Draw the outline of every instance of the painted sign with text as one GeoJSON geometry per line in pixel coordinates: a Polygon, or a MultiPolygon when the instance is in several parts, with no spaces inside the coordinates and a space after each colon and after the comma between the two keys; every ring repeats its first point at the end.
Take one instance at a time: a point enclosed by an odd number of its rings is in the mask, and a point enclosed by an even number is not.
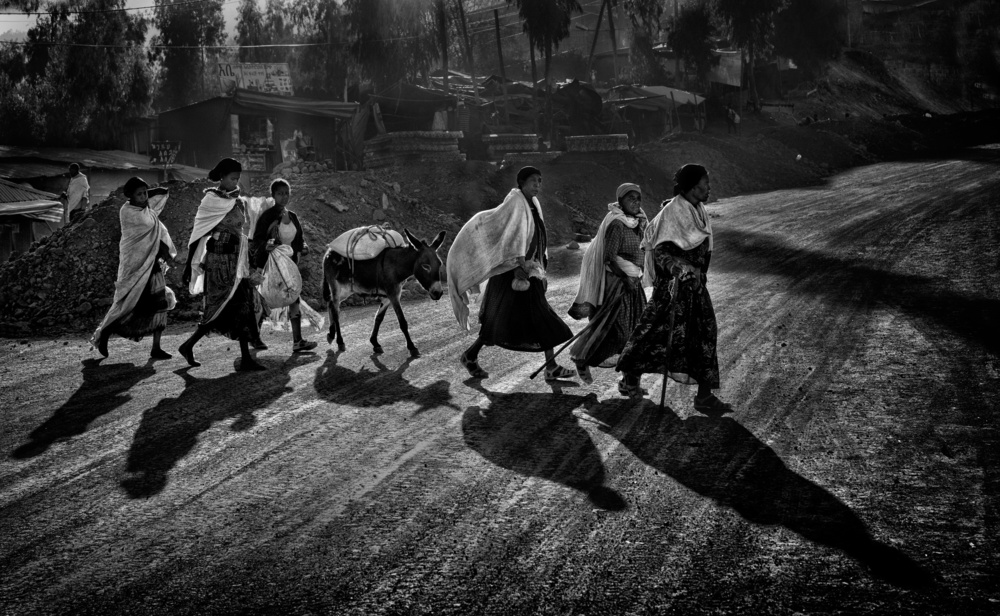
{"type": "Polygon", "coordinates": [[[288,96],[294,96],[289,69],[287,63],[218,63],[221,86],[224,92],[230,93],[236,88],[288,96]]]}

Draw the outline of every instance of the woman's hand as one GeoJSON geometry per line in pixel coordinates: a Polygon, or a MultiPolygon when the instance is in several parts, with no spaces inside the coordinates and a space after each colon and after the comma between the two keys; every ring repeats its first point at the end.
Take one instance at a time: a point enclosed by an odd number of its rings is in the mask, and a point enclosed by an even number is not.
{"type": "Polygon", "coordinates": [[[301,255],[305,255],[309,253],[309,247],[307,244],[303,244],[302,248],[300,252],[301,255]]]}
{"type": "Polygon", "coordinates": [[[263,276],[259,268],[255,268],[249,273],[248,279],[252,285],[256,286],[260,285],[263,281],[263,276]]]}
{"type": "Polygon", "coordinates": [[[639,286],[640,282],[639,278],[628,276],[624,276],[624,282],[625,286],[630,290],[635,290],[639,286]]]}
{"type": "Polygon", "coordinates": [[[265,247],[266,251],[269,253],[273,251],[275,249],[276,245],[275,241],[272,237],[271,239],[269,239],[265,247]]]}
{"type": "Polygon", "coordinates": [[[527,280],[529,277],[527,270],[522,266],[514,268],[515,278],[519,280],[527,280]]]}

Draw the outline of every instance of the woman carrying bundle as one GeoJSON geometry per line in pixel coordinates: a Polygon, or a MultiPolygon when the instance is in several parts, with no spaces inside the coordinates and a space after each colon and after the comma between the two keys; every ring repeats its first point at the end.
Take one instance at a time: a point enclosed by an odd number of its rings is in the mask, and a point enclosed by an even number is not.
{"type": "Polygon", "coordinates": [[[237,369],[241,371],[266,369],[250,355],[249,345],[259,337],[259,324],[264,309],[254,285],[259,282],[259,272],[251,273],[248,251],[248,202],[240,196],[238,184],[242,170],[240,163],[232,158],[224,158],[209,172],[209,179],[220,182],[218,187],[206,189],[196,215],[189,243],[188,261],[182,278],[193,296],[204,292],[204,309],[202,321],[191,337],[177,349],[191,366],[200,366],[193,353],[193,347],[201,338],[211,332],[219,333],[240,342],[241,359],[237,369]]]}
{"type": "Polygon", "coordinates": [[[517,173],[517,188],[512,189],[500,206],[475,214],[462,228],[449,251],[447,266],[449,293],[455,315],[463,329],[468,329],[468,293],[485,280],[489,281],[481,302],[479,335],[476,340],[460,357],[460,362],[473,378],[487,378],[489,374],[478,365],[478,354],[484,346],[496,346],[515,351],[544,352],[546,358],[545,379],[551,381],[573,377],[574,371],[556,364],[552,347],[571,339],[571,331],[546,300],[547,235],[538,196],[542,185],[542,176],[538,169],[528,166],[517,173]]]}
{"type": "MultiPolygon", "coordinates": [[[[590,324],[569,350],[582,382],[593,383],[590,367],[615,368],[622,349],[640,318],[646,305],[646,298],[641,282],[643,267],[643,254],[641,243],[648,221],[641,207],[641,189],[636,183],[625,183],[617,188],[616,201],[608,204],[608,211],[582,261],[578,294],[569,314],[576,319],[590,317],[590,324]]],[[[628,372],[617,386],[622,395],[633,396],[639,393],[640,374],[628,372]]]]}
{"type": "Polygon", "coordinates": [[[173,357],[161,349],[161,335],[167,323],[167,311],[171,306],[172,292],[165,286],[164,269],[166,263],[172,263],[176,250],[167,229],[159,219],[157,211],[150,207],[150,197],[157,197],[161,208],[168,191],[164,188],[148,189],[148,184],[139,177],[132,177],[126,182],[123,191],[128,200],[120,209],[120,219],[122,234],[119,247],[119,264],[114,296],[111,307],[90,341],[102,356],[108,357],[107,342],[113,333],[137,341],[147,334],[152,334],[152,347],[150,355],[152,359],[169,359],[173,357]]]}

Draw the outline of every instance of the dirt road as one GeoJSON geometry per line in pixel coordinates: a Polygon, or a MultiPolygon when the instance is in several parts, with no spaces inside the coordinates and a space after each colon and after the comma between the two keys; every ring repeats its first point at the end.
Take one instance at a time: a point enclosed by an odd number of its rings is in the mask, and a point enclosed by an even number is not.
{"type": "MultiPolygon", "coordinates": [[[[82,339],[0,341],[0,605],[4,614],[841,614],[996,614],[1000,607],[1000,419],[1000,214],[1000,148],[970,150],[962,159],[878,164],[837,175],[825,186],[732,198],[709,205],[718,238],[709,285],[719,317],[722,395],[738,409],[731,417],[707,418],[692,411],[692,388],[669,384],[666,411],[657,409],[660,378],[644,377],[651,396],[637,404],[619,398],[614,373],[596,370],[594,386],[528,380],[541,358],[488,348],[480,357],[490,379],[470,382],[455,360],[472,336],[458,330],[446,300],[404,305],[421,358],[410,360],[391,314],[383,327],[384,356],[372,356],[367,340],[372,308],[346,310],[348,351],[290,357],[288,333],[267,334],[266,373],[233,374],[237,345],[215,336],[199,345],[201,368],[185,369],[180,359],[147,364],[148,345],[114,339],[109,360],[98,361],[82,339]]],[[[580,253],[554,250],[550,300],[561,311],[572,302],[580,253]]],[[[173,351],[190,329],[179,325],[164,337],[173,351]]]]}

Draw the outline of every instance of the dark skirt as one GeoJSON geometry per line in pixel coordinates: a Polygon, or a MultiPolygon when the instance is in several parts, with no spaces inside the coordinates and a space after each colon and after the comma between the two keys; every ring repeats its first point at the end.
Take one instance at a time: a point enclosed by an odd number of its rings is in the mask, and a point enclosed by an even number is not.
{"type": "Polygon", "coordinates": [[[549,349],[572,338],[572,332],[547,302],[544,282],[532,277],[527,291],[515,291],[511,285],[515,278],[514,269],[489,279],[486,291],[483,295],[479,318],[481,325],[479,336],[486,346],[496,345],[509,350],[535,352],[549,349]]]}
{"type": "Polygon", "coordinates": [[[231,298],[229,296],[236,278],[238,254],[229,254],[207,253],[205,259],[205,280],[204,309],[202,325],[207,325],[213,331],[234,340],[253,340],[259,337],[259,324],[264,314],[264,306],[259,294],[247,278],[240,280],[236,289],[231,298]],[[213,318],[218,310],[218,315],[213,318]]]}
{"type": "Polygon", "coordinates": [[[670,277],[657,278],[652,297],[623,350],[617,366],[617,370],[628,373],[665,373],[678,383],[697,384],[713,388],[719,388],[720,379],[717,355],[717,327],[714,309],[702,275],[702,284],[696,289],[689,280],[678,284],[676,301],[672,302],[669,286],[670,277]]]}
{"type": "Polygon", "coordinates": [[[605,272],[605,290],[602,306],[591,316],[590,331],[580,336],[570,349],[571,358],[579,365],[610,368],[616,366],[620,354],[633,330],[638,323],[646,306],[645,292],[640,284],[633,289],[626,287],[619,276],[605,272]]]}
{"type": "Polygon", "coordinates": [[[136,304],[130,313],[121,318],[109,328],[112,333],[138,342],[146,335],[163,331],[167,323],[167,301],[165,279],[158,263],[154,263],[150,276],[136,304]]]}

